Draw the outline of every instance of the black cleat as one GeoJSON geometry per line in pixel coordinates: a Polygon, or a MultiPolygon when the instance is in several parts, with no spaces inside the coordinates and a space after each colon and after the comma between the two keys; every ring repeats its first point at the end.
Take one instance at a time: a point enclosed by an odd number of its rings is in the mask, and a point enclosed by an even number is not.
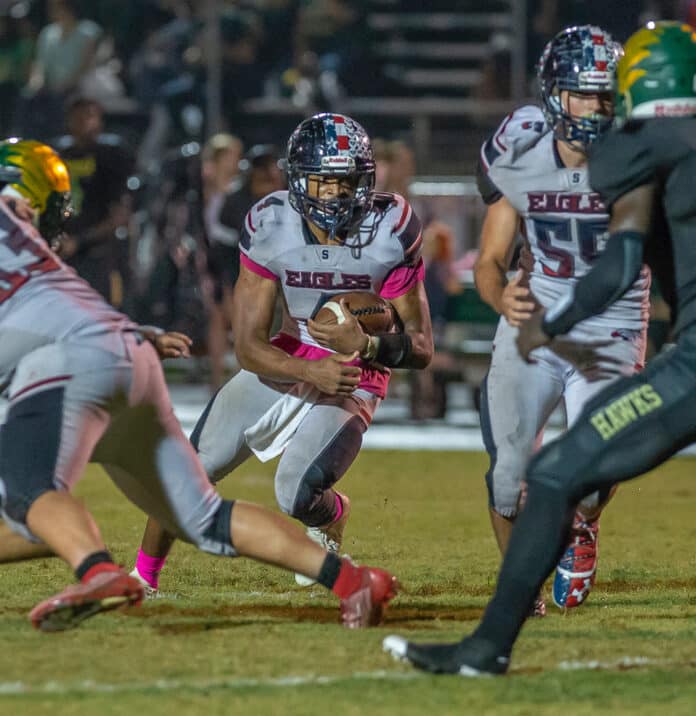
{"type": "Polygon", "coordinates": [[[497,655],[493,645],[487,641],[471,637],[453,644],[414,644],[399,636],[389,636],[383,640],[383,649],[398,660],[407,661],[417,668],[435,674],[458,674],[464,676],[481,676],[502,675],[507,671],[509,664],[509,657],[497,655]]]}

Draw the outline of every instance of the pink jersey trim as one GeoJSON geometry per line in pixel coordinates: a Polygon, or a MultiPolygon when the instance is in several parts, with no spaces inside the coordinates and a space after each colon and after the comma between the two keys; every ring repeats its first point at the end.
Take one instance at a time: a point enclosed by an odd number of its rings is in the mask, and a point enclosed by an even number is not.
{"type": "MultiPolygon", "coordinates": [[[[349,364],[359,366],[362,371],[360,383],[357,387],[382,398],[386,396],[390,373],[389,369],[379,370],[359,358],[349,364]]],[[[292,356],[310,360],[318,360],[332,353],[330,351],[303,343],[297,339],[285,333],[280,333],[272,338],[271,344],[292,356]]]]}
{"type": "Polygon", "coordinates": [[[268,269],[255,262],[242,252],[241,251],[240,256],[241,264],[254,273],[264,278],[272,280],[278,280],[278,277],[268,269]]]}
{"type": "Polygon", "coordinates": [[[407,293],[419,282],[424,281],[425,272],[422,257],[415,266],[399,266],[392,270],[387,276],[379,293],[383,298],[392,299],[403,295],[407,293]]]}

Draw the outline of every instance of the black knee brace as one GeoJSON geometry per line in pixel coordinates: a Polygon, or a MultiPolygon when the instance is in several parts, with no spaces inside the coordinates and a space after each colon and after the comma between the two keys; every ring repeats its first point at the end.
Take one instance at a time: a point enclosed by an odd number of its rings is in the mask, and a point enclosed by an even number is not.
{"type": "Polygon", "coordinates": [[[331,522],[335,514],[335,494],[330,488],[339,480],[351,465],[360,448],[365,425],[360,416],[353,416],[314,460],[305,472],[298,486],[291,514],[308,526],[321,526],[331,522]]]}
{"type": "Polygon", "coordinates": [[[25,525],[28,509],[42,494],[55,489],[55,471],[60,442],[61,433],[64,387],[45,390],[24,399],[10,407],[5,424],[0,431],[0,479],[4,484],[3,508],[9,519],[25,525]]]}
{"type": "Polygon", "coordinates": [[[336,500],[334,490],[312,487],[312,483],[318,485],[324,482],[324,473],[313,465],[306,473],[300,486],[290,515],[299,520],[304,524],[311,527],[318,527],[328,524],[334,519],[336,500]]]}

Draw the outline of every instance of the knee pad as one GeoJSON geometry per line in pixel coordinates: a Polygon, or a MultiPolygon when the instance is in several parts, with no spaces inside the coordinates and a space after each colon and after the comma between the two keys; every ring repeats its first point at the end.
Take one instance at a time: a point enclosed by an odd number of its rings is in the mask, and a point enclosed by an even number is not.
{"type": "Polygon", "coordinates": [[[11,521],[20,525],[25,524],[28,510],[41,495],[56,488],[55,471],[60,443],[64,387],[58,387],[42,391],[13,404],[8,411],[6,422],[0,431],[0,478],[3,484],[2,493],[2,510],[11,521]]]}
{"type": "Polygon", "coordinates": [[[202,535],[202,540],[198,541],[198,546],[204,551],[216,554],[224,554],[230,556],[236,555],[231,534],[231,517],[234,501],[226,500],[222,500],[218,509],[213,516],[208,526],[202,535]]]}
{"type": "MultiPolygon", "coordinates": [[[[335,498],[333,492],[327,493],[348,469],[359,452],[365,427],[363,420],[357,415],[349,419],[340,430],[303,471],[299,480],[295,471],[298,466],[298,462],[286,464],[276,476],[276,497],[282,510],[306,524],[312,526],[322,525],[330,521],[334,514],[335,498]]],[[[302,467],[307,464],[302,460],[302,467]]]]}

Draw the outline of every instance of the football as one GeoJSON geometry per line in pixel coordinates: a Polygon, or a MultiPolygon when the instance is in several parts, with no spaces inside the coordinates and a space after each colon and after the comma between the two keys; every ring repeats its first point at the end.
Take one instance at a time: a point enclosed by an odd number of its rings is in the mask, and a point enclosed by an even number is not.
{"type": "Polygon", "coordinates": [[[319,323],[332,324],[343,322],[344,318],[339,301],[341,297],[345,299],[348,310],[357,318],[365,332],[371,335],[390,332],[395,327],[396,313],[391,303],[378,295],[370,292],[349,292],[333,296],[326,302],[314,316],[314,320],[319,323]]]}

